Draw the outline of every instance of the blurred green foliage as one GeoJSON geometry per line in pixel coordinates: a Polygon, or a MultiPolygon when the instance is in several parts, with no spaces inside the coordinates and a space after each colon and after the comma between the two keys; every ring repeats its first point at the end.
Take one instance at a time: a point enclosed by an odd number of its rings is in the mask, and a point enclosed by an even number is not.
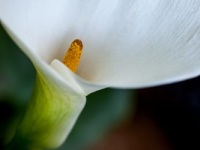
{"type": "MultiPolygon", "coordinates": [[[[33,66],[30,61],[20,50],[12,41],[0,25],[0,145],[0,149],[3,149],[3,146],[7,140],[11,137],[14,130],[21,115],[23,115],[25,109],[28,101],[31,95],[35,79],[35,71],[33,66]]],[[[122,120],[126,118],[134,105],[133,99],[134,95],[133,91],[129,90],[105,89],[92,94],[87,97],[87,103],[85,108],[79,118],[75,126],[70,135],[64,144],[58,150],[65,150],[67,149],[72,150],[82,150],[86,146],[91,144],[97,141],[103,137],[109,129],[122,120]]]]}
{"type": "Polygon", "coordinates": [[[35,78],[35,71],[31,63],[27,57],[22,53],[12,41],[3,29],[4,28],[0,27],[0,149],[3,149],[3,145],[11,138],[17,124],[21,115],[24,111],[29,98],[31,95],[34,82],[35,78]]]}
{"type": "Polygon", "coordinates": [[[4,28],[0,27],[0,88],[1,94],[0,92],[0,97],[4,96],[13,97],[14,99],[18,99],[21,103],[21,101],[25,101],[30,97],[35,78],[35,71],[31,63],[28,58],[24,55],[12,41],[3,29],[4,28]]]}
{"type": "Polygon", "coordinates": [[[66,142],[59,150],[67,150],[65,149],[74,150],[83,150],[83,148],[101,139],[106,133],[108,131],[118,123],[126,118],[130,112],[132,108],[133,103],[132,96],[132,91],[106,89],[92,94],[87,98],[87,102],[86,106],[81,115],[68,139],[66,142]]]}

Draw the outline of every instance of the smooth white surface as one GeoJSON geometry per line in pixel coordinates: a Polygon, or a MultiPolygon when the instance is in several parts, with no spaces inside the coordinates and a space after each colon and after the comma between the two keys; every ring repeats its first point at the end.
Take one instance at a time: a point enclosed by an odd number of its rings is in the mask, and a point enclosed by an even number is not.
{"type": "Polygon", "coordinates": [[[32,53],[30,54],[27,49],[21,49],[30,57],[34,56],[50,64],[52,60],[57,59],[61,60],[67,48],[74,39],[79,38],[83,41],[84,47],[84,53],[77,74],[86,80],[94,84],[118,87],[143,87],[163,84],[177,81],[197,76],[200,74],[200,10],[200,0],[170,0],[166,1],[160,0],[127,0],[126,2],[122,0],[56,0],[0,0],[0,19],[15,36],[16,40],[21,41],[32,53]]]}

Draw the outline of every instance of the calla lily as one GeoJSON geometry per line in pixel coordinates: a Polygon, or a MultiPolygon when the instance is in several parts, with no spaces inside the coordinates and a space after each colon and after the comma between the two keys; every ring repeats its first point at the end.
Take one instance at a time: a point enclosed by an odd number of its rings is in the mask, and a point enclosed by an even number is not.
{"type": "Polygon", "coordinates": [[[0,16],[1,22],[9,34],[33,63],[37,71],[37,78],[34,92],[27,112],[19,128],[20,133],[24,136],[29,137],[32,142],[38,143],[42,147],[56,147],[60,145],[68,135],[78,116],[85,105],[86,97],[89,94],[105,87],[130,88],[137,88],[153,86],[176,82],[200,75],[200,34],[199,30],[200,24],[199,20],[200,14],[200,0],[194,0],[190,1],[186,0],[162,1],[163,0],[129,0],[125,1],[119,0],[87,0],[83,1],[79,0],[0,0],[0,16]],[[83,55],[78,70],[76,74],[72,72],[61,62],[67,49],[72,41],[77,38],[82,40],[84,47],[83,55]]]}

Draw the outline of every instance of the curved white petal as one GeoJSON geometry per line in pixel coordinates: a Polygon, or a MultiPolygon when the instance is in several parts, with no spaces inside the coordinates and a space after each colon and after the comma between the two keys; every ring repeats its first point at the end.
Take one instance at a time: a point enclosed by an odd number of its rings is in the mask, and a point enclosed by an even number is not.
{"type": "Polygon", "coordinates": [[[93,84],[81,79],[81,78],[73,73],[67,68],[66,67],[63,63],[58,60],[54,59],[56,60],[53,60],[51,64],[50,64],[53,69],[57,72],[69,83],[72,83],[70,84],[74,86],[73,87],[80,90],[80,91],[83,90],[82,92],[86,94],[84,95],[88,95],[92,93],[101,89],[105,88],[105,86],[100,86],[93,84]]]}
{"type": "MultiPolygon", "coordinates": [[[[127,0],[126,2],[122,0],[101,0],[97,1],[85,0],[86,1],[77,0],[0,0],[0,18],[5,25],[16,35],[16,38],[23,42],[35,56],[50,64],[52,60],[57,59],[61,60],[68,46],[75,38],[79,38],[83,41],[84,47],[84,52],[78,72],[81,77],[96,84],[119,87],[140,87],[149,86],[172,82],[189,78],[196,76],[200,74],[200,49],[200,29],[200,0],[175,0],[171,1],[155,0],[127,0]]],[[[27,50],[23,50],[28,54],[27,50]]]]}

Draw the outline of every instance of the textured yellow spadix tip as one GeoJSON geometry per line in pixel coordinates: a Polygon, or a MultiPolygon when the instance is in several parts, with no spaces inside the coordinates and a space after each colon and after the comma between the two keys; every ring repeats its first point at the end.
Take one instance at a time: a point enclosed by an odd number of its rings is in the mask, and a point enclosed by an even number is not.
{"type": "Polygon", "coordinates": [[[75,39],[71,44],[67,51],[63,60],[63,62],[71,71],[76,72],[77,69],[80,61],[83,47],[82,41],[78,39],[75,39]]]}

